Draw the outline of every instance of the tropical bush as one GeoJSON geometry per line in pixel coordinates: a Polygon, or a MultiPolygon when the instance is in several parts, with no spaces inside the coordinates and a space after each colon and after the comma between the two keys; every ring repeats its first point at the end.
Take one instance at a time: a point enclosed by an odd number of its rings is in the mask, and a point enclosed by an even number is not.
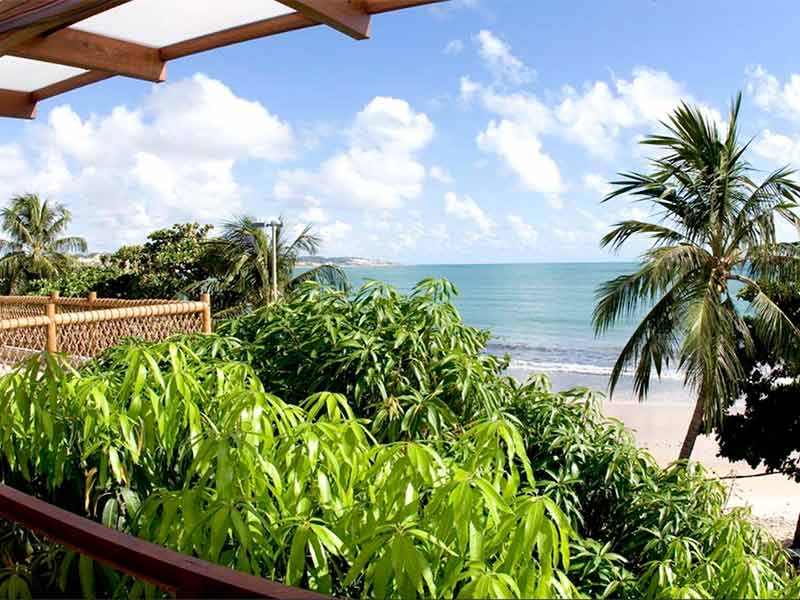
{"type": "Polygon", "coordinates": [[[427,279],[420,282],[409,295],[402,295],[395,288],[377,281],[367,283],[352,297],[309,283],[281,303],[224,323],[218,331],[247,342],[247,361],[252,365],[267,388],[289,402],[297,403],[310,394],[322,391],[341,393],[348,398],[359,416],[371,419],[371,432],[387,440],[437,435],[476,418],[495,414],[503,403],[510,380],[501,375],[507,366],[507,361],[482,353],[491,333],[466,326],[451,301],[456,289],[448,281],[427,279]]]}
{"type": "MultiPolygon", "coordinates": [[[[770,337],[764,337],[752,321],[746,318],[754,344],[754,351],[744,364],[746,376],[741,383],[741,395],[727,399],[732,407],[716,432],[721,455],[732,461],[745,461],[754,469],[762,467],[768,472],[784,474],[800,484],[800,404],[796,401],[800,390],[800,341],[787,347],[776,346],[770,337]],[[744,411],[734,404],[743,400],[744,411]]],[[[778,307],[796,324],[800,326],[800,293],[796,283],[785,281],[767,286],[778,307]]],[[[751,300],[757,292],[747,286],[739,293],[744,300],[751,300]]],[[[794,548],[800,548],[800,517],[792,540],[794,548]]]]}
{"type": "MultiPolygon", "coordinates": [[[[602,418],[594,394],[582,389],[554,395],[543,377],[522,384],[501,375],[503,361],[480,354],[487,335],[462,324],[450,301],[450,284],[428,280],[408,298],[380,284],[370,284],[353,299],[307,284],[296,299],[233,321],[218,336],[182,337],[156,344],[130,342],[77,372],[53,357],[38,358],[0,380],[0,475],[2,481],[80,514],[184,552],[272,579],[347,597],[797,597],[800,588],[780,547],[739,512],[724,515],[725,491],[693,464],[661,470],[620,425],[602,418]],[[409,397],[414,388],[442,403],[452,416],[429,402],[422,411],[409,397]],[[386,401],[393,396],[401,416],[385,417],[386,401]],[[262,344],[274,343],[272,363],[262,344]]],[[[8,524],[0,532],[0,548],[7,568],[0,572],[0,593],[10,596],[68,594],[138,596],[152,591],[8,524]]]]}
{"type": "Polygon", "coordinates": [[[52,292],[58,292],[65,297],[84,297],[90,292],[96,292],[100,297],[123,298],[130,298],[132,289],[135,285],[135,276],[116,265],[77,265],[57,277],[33,280],[27,283],[22,290],[25,295],[47,295],[52,292]]]}

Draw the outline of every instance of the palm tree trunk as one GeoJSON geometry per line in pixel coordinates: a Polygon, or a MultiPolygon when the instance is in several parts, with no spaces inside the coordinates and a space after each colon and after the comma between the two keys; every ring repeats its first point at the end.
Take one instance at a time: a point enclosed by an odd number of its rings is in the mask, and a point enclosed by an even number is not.
{"type": "Polygon", "coordinates": [[[686,460],[690,459],[696,440],[702,429],[704,415],[703,404],[699,397],[698,398],[679,456],[679,460],[686,460]]]}
{"type": "Polygon", "coordinates": [[[794,535],[792,546],[793,548],[800,549],[800,517],[799,515],[796,529],[794,535]]]}

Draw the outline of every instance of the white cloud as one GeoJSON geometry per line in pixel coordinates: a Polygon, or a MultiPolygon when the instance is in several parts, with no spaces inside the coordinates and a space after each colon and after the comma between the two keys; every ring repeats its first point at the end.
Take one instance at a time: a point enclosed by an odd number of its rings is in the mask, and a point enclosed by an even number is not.
{"type": "MultiPolygon", "coordinates": [[[[461,99],[467,103],[477,100],[484,109],[500,118],[492,119],[476,140],[480,149],[501,156],[508,166],[515,171],[526,189],[544,194],[548,202],[555,208],[561,207],[561,196],[568,187],[562,177],[560,167],[544,147],[543,137],[555,136],[582,147],[594,156],[608,160],[615,155],[619,139],[624,132],[655,128],[682,99],[697,104],[680,83],[676,82],[665,72],[638,67],[629,79],[616,78],[611,84],[602,81],[587,82],[580,92],[569,86],[562,88],[560,97],[545,102],[532,93],[498,91],[497,87],[480,84],[468,77],[462,77],[460,85],[461,99]]],[[[719,124],[723,121],[718,112],[708,105],[699,104],[700,110],[719,124]]]]}
{"type": "Polygon", "coordinates": [[[300,212],[298,216],[301,220],[307,223],[315,223],[317,224],[326,222],[328,219],[328,214],[326,210],[320,207],[311,206],[300,212]]]}
{"type": "Polygon", "coordinates": [[[482,30],[473,38],[479,49],[479,53],[484,62],[496,78],[518,85],[531,81],[534,74],[520,59],[513,54],[509,45],[490,31],[482,30]]]}
{"type": "Polygon", "coordinates": [[[247,160],[280,162],[294,155],[296,143],[292,128],[260,104],[237,96],[222,83],[201,74],[155,88],[139,107],[119,106],[109,112],[84,118],[66,104],[51,110],[46,121],[34,124],[16,145],[0,147],[3,176],[0,188],[4,195],[26,191],[42,193],[70,206],[77,231],[88,238],[93,247],[112,247],[141,240],[150,229],[192,219],[218,221],[240,211],[248,190],[235,181],[234,168],[237,162],[247,160]]]}
{"type": "Polygon", "coordinates": [[[765,70],[762,65],[746,69],[747,83],[747,91],[753,98],[757,106],[766,111],[777,113],[796,120],[800,120],[800,74],[792,74],[786,83],[782,84],[776,77],[765,70]]]}
{"type": "Polygon", "coordinates": [[[613,86],[601,81],[585,84],[581,94],[571,87],[564,87],[564,98],[555,110],[566,138],[583,147],[596,156],[612,158],[616,150],[616,141],[622,131],[637,127],[654,127],[683,101],[698,106],[707,117],[721,126],[722,120],[720,113],[710,106],[700,103],[666,72],[641,67],[633,70],[631,79],[614,79],[613,86]]]}
{"type": "Polygon", "coordinates": [[[782,134],[775,133],[769,130],[765,130],[754,142],[751,147],[757,155],[774,163],[782,165],[800,162],[800,140],[794,139],[782,134]]]}
{"type": "Polygon", "coordinates": [[[483,235],[492,235],[497,225],[491,220],[471,197],[466,196],[462,199],[452,192],[448,192],[445,196],[445,212],[457,219],[467,221],[473,223],[483,235]]]}
{"type": "Polygon", "coordinates": [[[435,129],[426,114],[415,112],[407,101],[385,97],[376,97],[356,116],[351,135],[355,146],[365,148],[375,147],[385,151],[410,153],[422,149],[432,140],[435,129]]]}
{"type": "Polygon", "coordinates": [[[351,224],[338,220],[319,229],[320,235],[326,244],[333,244],[347,238],[351,233],[353,228],[351,224]]]}
{"type": "Polygon", "coordinates": [[[415,155],[430,143],[436,129],[424,113],[415,112],[406,101],[392,98],[377,97],[356,115],[352,128],[348,131],[349,147],[324,161],[316,171],[299,169],[280,172],[273,191],[278,200],[287,200],[312,194],[330,205],[347,206],[372,209],[394,209],[403,206],[407,200],[415,199],[421,195],[427,171],[415,155]]]}
{"type": "Polygon", "coordinates": [[[478,147],[487,152],[491,152],[500,155],[518,175],[523,185],[529,190],[542,193],[553,208],[560,208],[562,203],[559,195],[566,189],[561,177],[559,167],[549,155],[543,152],[540,140],[523,125],[507,120],[491,121],[485,131],[477,136],[478,147]]]}
{"type": "Polygon", "coordinates": [[[601,175],[593,173],[584,174],[583,182],[584,188],[596,194],[601,197],[604,197],[613,191],[613,187],[609,183],[606,178],[601,175]]]}
{"type": "Polygon", "coordinates": [[[452,39],[445,47],[445,53],[449,55],[458,55],[462,53],[465,49],[465,45],[463,41],[459,39],[452,39]]]}
{"type": "Polygon", "coordinates": [[[429,176],[433,179],[443,184],[447,185],[451,185],[454,181],[453,177],[448,171],[441,167],[435,165],[430,168],[429,172],[429,176]]]}
{"type": "Polygon", "coordinates": [[[515,241],[523,246],[532,247],[537,244],[539,236],[538,232],[532,225],[525,222],[523,218],[518,215],[512,214],[508,214],[506,220],[510,227],[513,233],[515,241]]]}

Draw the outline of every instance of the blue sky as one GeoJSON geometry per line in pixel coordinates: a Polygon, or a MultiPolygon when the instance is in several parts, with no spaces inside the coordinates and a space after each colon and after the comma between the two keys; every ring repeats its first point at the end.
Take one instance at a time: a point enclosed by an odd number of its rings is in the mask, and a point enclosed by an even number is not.
{"type": "Polygon", "coordinates": [[[74,232],[87,237],[93,250],[111,250],[122,244],[141,241],[150,230],[181,221],[220,222],[241,212],[264,218],[282,215],[289,224],[312,223],[325,239],[322,254],[378,257],[407,263],[502,262],[616,260],[634,257],[639,247],[611,257],[597,243],[612,222],[644,213],[623,200],[600,205],[607,181],[618,171],[643,167],[644,154],[637,144],[681,98],[701,105],[710,117],[723,122],[730,98],[738,90],[745,90],[744,130],[755,138],[751,159],[761,169],[800,161],[800,71],[797,67],[796,4],[789,1],[751,2],[627,0],[556,2],[532,0],[454,0],[447,4],[374,17],[372,40],[358,43],[332,30],[317,28],[253,42],[169,63],[169,82],[158,86],[118,78],[42,103],[37,123],[0,120],[0,196],[32,190],[68,205],[74,214],[74,232]]]}

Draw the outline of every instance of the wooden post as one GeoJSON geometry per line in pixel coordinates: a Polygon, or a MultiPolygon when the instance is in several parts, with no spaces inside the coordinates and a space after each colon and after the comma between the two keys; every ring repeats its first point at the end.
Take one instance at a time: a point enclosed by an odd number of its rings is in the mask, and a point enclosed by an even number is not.
{"type": "Polygon", "coordinates": [[[87,296],[87,300],[90,304],[96,302],[97,298],[97,293],[93,291],[90,291],[87,296]]]}
{"type": "Polygon", "coordinates": [[[205,334],[211,334],[212,332],[211,301],[209,292],[205,292],[201,294],[201,300],[204,304],[202,315],[202,332],[205,334]]]}
{"type": "Polygon", "coordinates": [[[46,313],[48,318],[47,331],[47,343],[46,348],[48,353],[54,353],[58,351],[57,335],[57,331],[55,319],[56,313],[56,306],[54,302],[49,302],[46,307],[46,313]]]}

